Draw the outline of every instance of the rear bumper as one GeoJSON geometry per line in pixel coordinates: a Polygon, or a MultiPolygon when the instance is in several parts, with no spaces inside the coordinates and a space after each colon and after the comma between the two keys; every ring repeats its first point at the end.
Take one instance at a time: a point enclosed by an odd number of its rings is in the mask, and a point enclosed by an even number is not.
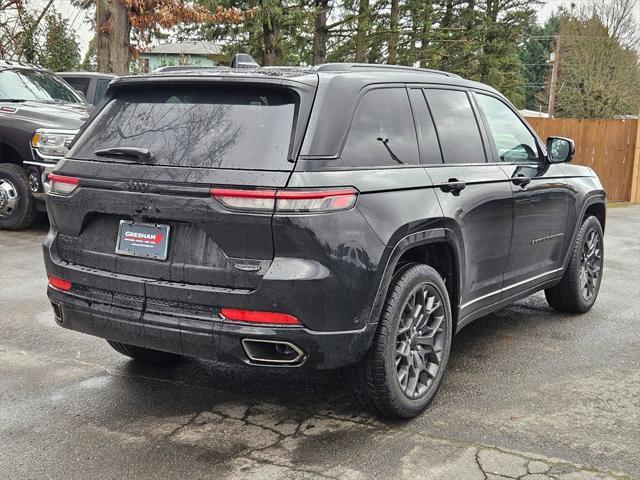
{"type": "Polygon", "coordinates": [[[74,288],[74,292],[64,292],[48,287],[48,295],[53,306],[57,323],[65,328],[123,343],[199,358],[222,361],[228,363],[242,363],[259,366],[286,366],[322,369],[339,368],[361,360],[370,346],[375,330],[375,324],[367,324],[362,329],[342,332],[316,332],[303,327],[279,327],[257,326],[229,321],[220,316],[213,308],[209,311],[199,307],[172,304],[168,302],[131,295],[126,295],[96,289],[74,288]],[[243,340],[286,342],[295,346],[302,352],[299,359],[292,364],[250,360],[243,345],[243,340]]]}

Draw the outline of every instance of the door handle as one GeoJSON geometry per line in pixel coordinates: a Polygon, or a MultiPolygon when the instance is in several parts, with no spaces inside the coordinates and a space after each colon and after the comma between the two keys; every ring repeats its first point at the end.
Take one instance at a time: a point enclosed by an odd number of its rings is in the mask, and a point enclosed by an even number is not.
{"type": "Polygon", "coordinates": [[[511,182],[515,185],[517,185],[523,188],[524,188],[531,182],[531,178],[525,176],[519,175],[511,178],[511,182]]]}
{"type": "Polygon", "coordinates": [[[439,188],[444,192],[451,193],[456,196],[460,194],[458,193],[466,187],[466,183],[459,180],[455,178],[450,178],[448,182],[442,183],[439,188]]]}

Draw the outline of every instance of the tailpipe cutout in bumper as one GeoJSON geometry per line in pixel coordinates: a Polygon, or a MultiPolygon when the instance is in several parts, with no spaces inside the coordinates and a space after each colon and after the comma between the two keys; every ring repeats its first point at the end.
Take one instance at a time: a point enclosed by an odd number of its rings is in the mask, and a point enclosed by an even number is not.
{"type": "Polygon", "coordinates": [[[304,362],[306,355],[302,349],[293,343],[285,341],[254,339],[246,338],[242,340],[242,345],[246,355],[252,363],[264,365],[284,366],[285,365],[297,366],[304,362]]]}

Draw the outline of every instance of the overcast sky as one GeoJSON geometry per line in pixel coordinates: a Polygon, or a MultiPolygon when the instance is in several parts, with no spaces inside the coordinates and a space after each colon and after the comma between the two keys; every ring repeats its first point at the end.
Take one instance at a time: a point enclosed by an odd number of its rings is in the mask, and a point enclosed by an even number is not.
{"type": "MultiPolygon", "coordinates": [[[[82,56],[84,55],[88,47],[88,44],[94,34],[87,22],[88,18],[93,16],[93,10],[86,11],[72,5],[70,0],[54,0],[54,7],[64,18],[68,19],[73,29],[77,34],[82,56]]],[[[546,0],[540,8],[538,12],[538,18],[540,22],[544,22],[558,6],[563,6],[569,7],[571,3],[575,3],[578,7],[585,3],[593,0],[563,0],[546,0]]],[[[34,0],[30,3],[37,12],[46,4],[47,0],[34,0]]],[[[636,18],[640,19],[640,0],[636,7],[636,18]]]]}

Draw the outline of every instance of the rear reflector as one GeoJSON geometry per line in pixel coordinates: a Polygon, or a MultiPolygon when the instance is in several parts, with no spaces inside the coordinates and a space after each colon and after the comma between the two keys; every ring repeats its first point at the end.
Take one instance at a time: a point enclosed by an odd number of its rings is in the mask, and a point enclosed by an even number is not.
{"type": "Polygon", "coordinates": [[[54,276],[49,276],[48,278],[50,286],[56,289],[64,291],[69,291],[72,287],[72,283],[66,280],[64,280],[54,276]]]}
{"type": "Polygon", "coordinates": [[[229,320],[236,321],[254,323],[280,325],[301,325],[300,321],[294,316],[282,313],[272,312],[256,311],[226,308],[222,308],[221,312],[224,317],[229,320]]]}
{"type": "Polygon", "coordinates": [[[79,183],[79,178],[75,177],[64,176],[51,173],[48,175],[49,187],[49,191],[51,194],[62,195],[68,195],[74,191],[78,187],[79,183]]]}
{"type": "Polygon", "coordinates": [[[217,200],[224,206],[231,209],[268,212],[272,211],[284,213],[317,213],[351,209],[356,203],[358,192],[355,188],[349,187],[323,190],[279,190],[263,189],[253,190],[218,188],[210,189],[211,196],[217,200]]]}

